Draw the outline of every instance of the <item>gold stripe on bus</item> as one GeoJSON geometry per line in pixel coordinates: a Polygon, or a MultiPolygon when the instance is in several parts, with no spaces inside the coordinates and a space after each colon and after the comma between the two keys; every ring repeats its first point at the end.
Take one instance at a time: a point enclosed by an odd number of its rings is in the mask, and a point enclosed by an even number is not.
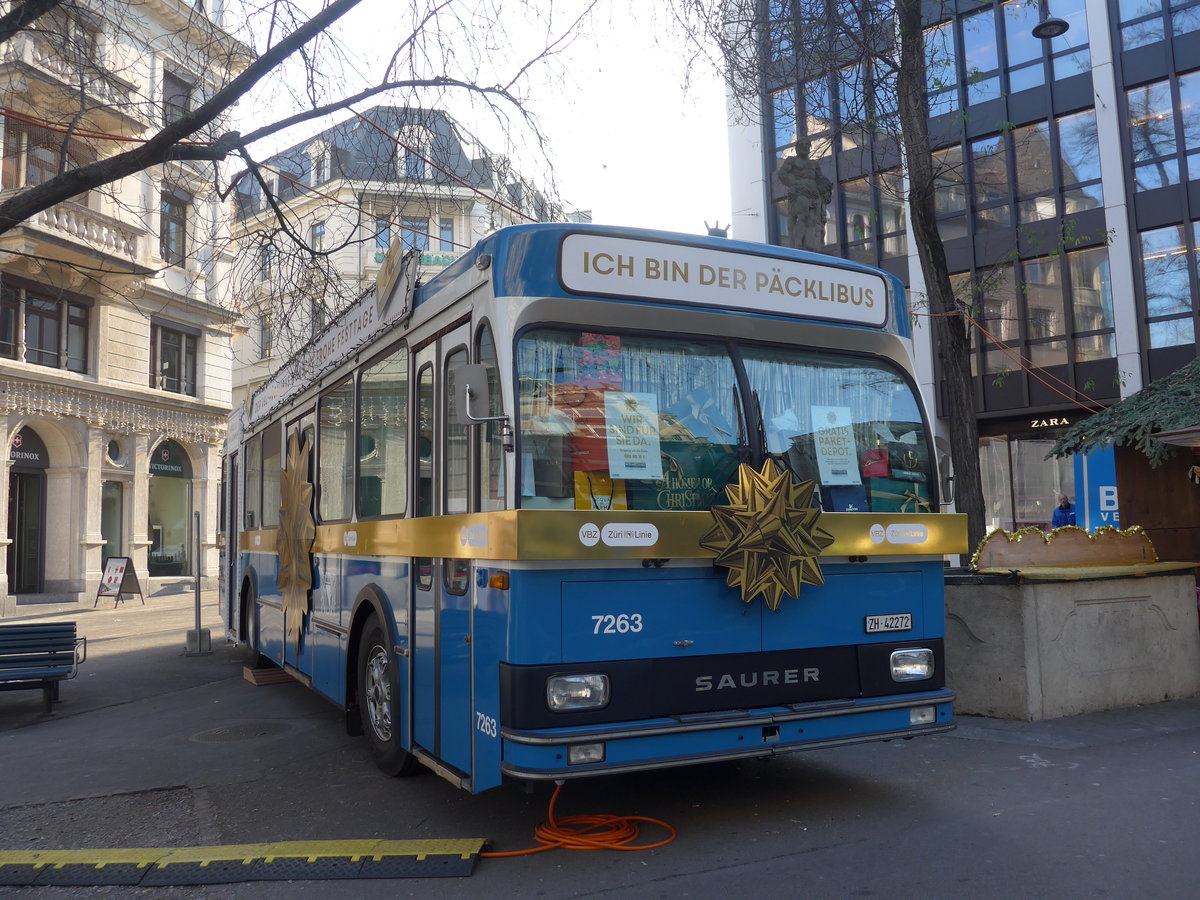
{"type": "MultiPolygon", "coordinates": [[[[372,556],[433,557],[522,561],[526,560],[709,559],[716,554],[699,546],[700,539],[714,526],[709,512],[524,510],[324,525],[318,527],[313,553],[372,556]]],[[[822,556],[848,556],[942,555],[967,552],[966,516],[958,514],[823,513],[818,526],[835,537],[822,556]]],[[[255,537],[262,535],[261,543],[248,548],[246,535],[242,535],[242,549],[273,550],[275,532],[254,532],[255,537]]]]}
{"type": "Polygon", "coordinates": [[[238,543],[240,551],[247,552],[275,552],[277,529],[264,529],[266,530],[245,531],[240,534],[238,543]]]}

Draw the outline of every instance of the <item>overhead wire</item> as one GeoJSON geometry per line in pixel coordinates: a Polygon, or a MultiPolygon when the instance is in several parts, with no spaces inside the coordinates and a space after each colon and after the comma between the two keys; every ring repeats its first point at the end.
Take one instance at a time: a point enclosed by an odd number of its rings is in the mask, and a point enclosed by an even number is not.
{"type": "Polygon", "coordinates": [[[966,311],[938,313],[912,313],[923,318],[963,318],[1021,370],[1028,374],[1052,392],[1089,413],[1094,414],[1106,408],[1101,403],[1064,380],[1059,378],[1020,353],[1007,343],[993,335],[966,311]],[[1054,386],[1050,381],[1056,382],[1094,406],[1090,407],[1054,386]]]}

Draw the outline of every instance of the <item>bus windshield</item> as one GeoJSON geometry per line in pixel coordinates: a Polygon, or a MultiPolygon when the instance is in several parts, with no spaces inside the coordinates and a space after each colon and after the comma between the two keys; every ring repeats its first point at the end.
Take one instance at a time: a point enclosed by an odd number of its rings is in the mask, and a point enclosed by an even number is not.
{"type": "Polygon", "coordinates": [[[919,406],[908,382],[888,362],[835,353],[654,336],[606,334],[555,328],[528,331],[518,343],[521,505],[527,508],[702,511],[725,499],[723,489],[735,476],[738,462],[752,462],[750,435],[756,430],[766,449],[799,480],[816,483],[815,502],[830,511],[929,512],[930,455],[919,406]],[[736,372],[743,366],[751,397],[743,398],[736,372]]]}

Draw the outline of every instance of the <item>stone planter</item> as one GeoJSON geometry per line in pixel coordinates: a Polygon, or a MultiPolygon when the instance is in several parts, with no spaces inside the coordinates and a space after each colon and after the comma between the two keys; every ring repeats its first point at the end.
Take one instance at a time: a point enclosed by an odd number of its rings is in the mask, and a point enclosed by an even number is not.
{"type": "Polygon", "coordinates": [[[1190,570],[1179,573],[1085,580],[1016,581],[1010,576],[947,576],[945,648],[948,686],[957,692],[955,712],[1025,720],[1050,718],[1200,695],[1200,632],[1198,628],[1195,580],[1190,570]]]}

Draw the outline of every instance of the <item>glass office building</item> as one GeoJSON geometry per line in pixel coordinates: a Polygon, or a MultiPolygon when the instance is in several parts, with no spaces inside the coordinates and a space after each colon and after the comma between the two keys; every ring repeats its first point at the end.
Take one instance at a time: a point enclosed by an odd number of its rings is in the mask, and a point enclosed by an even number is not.
{"type": "MultiPolygon", "coordinates": [[[[1111,459],[1046,461],[1045,453],[1063,428],[1195,359],[1200,219],[1200,5],[1196,0],[1010,0],[925,3],[925,62],[938,224],[952,278],[975,310],[972,372],[981,437],[980,450],[989,528],[1048,524],[1059,491],[1082,501],[1104,496],[1112,513],[1111,459]],[[1068,23],[1065,33],[1040,39],[1033,29],[1050,16],[1068,23]]],[[[923,280],[907,227],[906,185],[894,126],[895,102],[887,64],[860,52],[818,53],[812,47],[838,47],[836,35],[821,39],[814,18],[825,8],[839,24],[849,18],[835,0],[759,0],[760,114],[730,128],[735,237],[786,243],[785,189],[773,173],[803,140],[832,184],[823,251],[884,267],[905,280],[916,299],[917,347],[928,397],[939,398],[943,374],[920,302],[923,280]]],[[[1115,522],[1093,503],[1087,520],[1092,526],[1115,522]]]]}

